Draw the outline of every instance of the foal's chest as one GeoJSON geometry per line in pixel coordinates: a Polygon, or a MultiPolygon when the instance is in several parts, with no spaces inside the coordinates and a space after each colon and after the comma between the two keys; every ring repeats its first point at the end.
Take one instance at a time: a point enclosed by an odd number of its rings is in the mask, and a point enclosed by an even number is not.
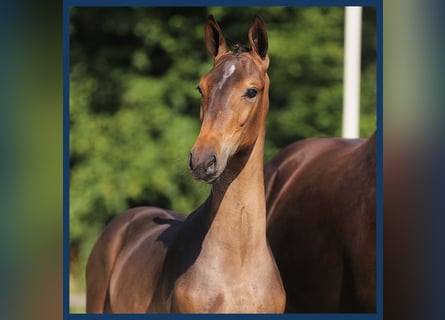
{"type": "Polygon", "coordinates": [[[277,284],[269,272],[265,272],[264,268],[257,266],[256,269],[249,270],[241,269],[235,274],[229,272],[234,266],[227,266],[226,270],[207,265],[206,269],[198,266],[190,268],[186,273],[179,277],[174,286],[173,301],[175,312],[186,313],[259,313],[282,312],[279,308],[274,298],[280,298],[282,294],[282,290],[281,283],[277,284]]]}

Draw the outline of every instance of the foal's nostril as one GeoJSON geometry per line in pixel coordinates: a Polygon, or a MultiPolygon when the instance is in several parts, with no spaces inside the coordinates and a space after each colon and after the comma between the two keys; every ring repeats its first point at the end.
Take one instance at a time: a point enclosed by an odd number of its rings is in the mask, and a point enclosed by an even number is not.
{"type": "Polygon", "coordinates": [[[189,156],[189,162],[188,166],[189,164],[189,169],[192,170],[193,170],[192,155],[192,153],[190,153],[189,156]]]}
{"type": "Polygon", "coordinates": [[[206,174],[209,175],[211,175],[215,173],[216,171],[216,156],[214,155],[212,155],[207,164],[206,174]]]}

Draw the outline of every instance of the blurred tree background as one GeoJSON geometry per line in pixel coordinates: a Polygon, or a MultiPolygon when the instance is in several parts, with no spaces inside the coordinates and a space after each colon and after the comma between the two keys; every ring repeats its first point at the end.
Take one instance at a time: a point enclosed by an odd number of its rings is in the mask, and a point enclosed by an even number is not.
{"type": "MultiPolygon", "coordinates": [[[[344,7],[321,8],[315,7],[294,8],[282,7],[244,8],[240,7],[196,8],[100,8],[76,7],[71,9],[70,22],[70,103],[69,107],[70,127],[70,221],[71,289],[80,292],[84,291],[84,270],[86,259],[98,235],[111,218],[128,208],[140,205],[152,205],[188,213],[198,206],[208,196],[209,186],[192,180],[187,168],[188,154],[199,132],[199,95],[196,89],[200,76],[209,71],[213,62],[204,45],[203,26],[208,15],[213,14],[221,26],[228,44],[248,44],[247,32],[254,15],[258,13],[264,20],[268,29],[270,62],[269,74],[271,81],[265,160],[269,159],[286,145],[303,138],[318,136],[341,136],[344,21],[344,7]]],[[[363,19],[360,135],[365,138],[374,131],[376,124],[376,16],[374,8],[364,8],[363,19]]]]}

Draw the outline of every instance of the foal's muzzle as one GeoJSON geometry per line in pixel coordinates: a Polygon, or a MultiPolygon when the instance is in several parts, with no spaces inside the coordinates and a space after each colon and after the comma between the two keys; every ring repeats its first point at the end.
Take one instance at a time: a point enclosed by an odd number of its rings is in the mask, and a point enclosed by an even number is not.
{"type": "Polygon", "coordinates": [[[213,153],[200,153],[191,151],[189,159],[189,168],[193,177],[198,181],[202,181],[208,183],[212,183],[218,178],[217,173],[217,156],[213,153]]]}

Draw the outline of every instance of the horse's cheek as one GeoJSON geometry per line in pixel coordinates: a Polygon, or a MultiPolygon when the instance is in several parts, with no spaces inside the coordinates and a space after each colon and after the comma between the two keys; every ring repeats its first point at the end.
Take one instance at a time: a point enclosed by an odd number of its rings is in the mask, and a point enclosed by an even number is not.
{"type": "Polygon", "coordinates": [[[251,108],[245,107],[239,112],[238,123],[238,124],[241,128],[242,127],[247,123],[245,122],[249,119],[250,111],[251,113],[251,108]]]}

